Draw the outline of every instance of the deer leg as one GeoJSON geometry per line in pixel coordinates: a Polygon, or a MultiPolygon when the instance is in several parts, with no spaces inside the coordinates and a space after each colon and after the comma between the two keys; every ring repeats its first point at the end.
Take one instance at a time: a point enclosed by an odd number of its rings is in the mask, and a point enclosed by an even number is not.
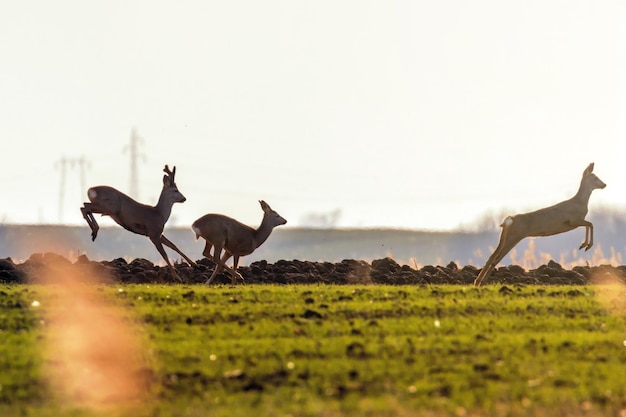
{"type": "Polygon", "coordinates": [[[205,285],[210,285],[213,280],[217,274],[218,270],[218,266],[216,265],[215,269],[209,278],[205,283],[205,285]]]}
{"type": "Polygon", "coordinates": [[[163,235],[161,235],[161,242],[178,253],[187,261],[189,265],[196,266],[196,263],[185,255],[179,248],[173,243],[163,235]]]}
{"type": "Polygon", "coordinates": [[[85,203],[83,207],[80,209],[84,219],[86,220],[92,232],[91,236],[93,242],[97,236],[98,230],[99,230],[99,226],[96,221],[94,217],[92,212],[90,203],[85,203]]]}
{"type": "MultiPolygon", "coordinates": [[[[236,265],[232,268],[229,267],[226,263],[231,256],[234,256],[225,251],[220,260],[221,267],[230,274],[231,274],[231,278],[234,275],[239,278],[243,280],[242,276],[236,272],[236,265]]],[[[238,261],[238,256],[237,259],[238,261]]]]}
{"type": "Polygon", "coordinates": [[[593,245],[593,224],[590,222],[588,222],[589,237],[589,241],[585,250],[586,251],[590,249],[593,245]]]}
{"type": "MultiPolygon", "coordinates": [[[[237,272],[239,257],[238,255],[234,255],[233,258],[233,269],[230,270],[232,283],[233,285],[237,283],[236,282],[237,278],[242,279],[240,280],[244,281],[242,275],[237,272]]],[[[225,265],[226,260],[231,256],[226,253],[222,259],[225,265]]]]}
{"type": "Polygon", "coordinates": [[[585,238],[584,242],[580,245],[579,249],[581,249],[585,248],[585,251],[589,250],[593,245],[593,225],[592,223],[587,221],[583,221],[581,225],[585,226],[585,238]]]}
{"type": "Polygon", "coordinates": [[[213,246],[209,241],[205,241],[205,247],[202,253],[205,257],[210,259],[211,258],[210,251],[213,246]]]}
{"type": "Polygon", "coordinates": [[[589,229],[586,225],[585,228],[585,236],[584,240],[580,246],[579,245],[579,250],[584,248],[588,245],[589,233],[589,229]]]}
{"type": "Polygon", "coordinates": [[[494,251],[477,277],[474,282],[474,286],[480,286],[483,280],[489,277],[497,265],[502,259],[523,237],[514,236],[510,237],[507,230],[503,230],[498,247],[494,251]]]}
{"type": "Polygon", "coordinates": [[[171,264],[167,255],[162,245],[160,237],[157,237],[149,236],[149,238],[153,243],[158,251],[161,255],[165,261],[171,273],[174,277],[176,279],[180,282],[182,282],[182,280],[174,268],[171,264]]]}
{"type": "Polygon", "coordinates": [[[222,268],[222,264],[220,262],[220,256],[222,249],[222,248],[216,245],[214,249],[214,251],[213,260],[216,265],[214,270],[210,277],[209,278],[204,284],[208,285],[212,282],[216,275],[220,272],[222,268]]]}
{"type": "Polygon", "coordinates": [[[231,276],[231,280],[234,285],[237,277],[243,280],[243,278],[240,274],[236,272],[236,269],[232,269],[225,264],[232,255],[225,251],[223,255],[220,258],[221,251],[220,247],[219,251],[217,246],[214,252],[213,260],[216,266],[215,270],[205,284],[210,284],[216,275],[223,270],[227,271],[231,276]]]}

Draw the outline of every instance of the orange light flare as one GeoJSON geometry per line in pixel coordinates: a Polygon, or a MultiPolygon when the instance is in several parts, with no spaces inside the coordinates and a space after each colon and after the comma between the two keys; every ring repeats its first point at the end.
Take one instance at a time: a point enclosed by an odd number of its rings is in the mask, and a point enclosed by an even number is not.
{"type": "Polygon", "coordinates": [[[141,332],[121,307],[117,306],[106,300],[103,292],[98,290],[98,284],[107,281],[89,270],[66,262],[52,262],[47,264],[46,270],[37,281],[49,285],[52,293],[45,304],[40,304],[45,312],[46,331],[45,374],[51,390],[65,407],[85,407],[96,410],[104,409],[109,410],[113,407],[139,405],[145,401],[150,393],[153,377],[149,350],[144,347],[141,332]]]}

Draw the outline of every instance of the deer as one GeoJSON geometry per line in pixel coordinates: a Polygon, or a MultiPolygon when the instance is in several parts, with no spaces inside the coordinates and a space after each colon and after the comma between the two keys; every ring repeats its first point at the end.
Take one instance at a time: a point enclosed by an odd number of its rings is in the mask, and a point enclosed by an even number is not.
{"type": "Polygon", "coordinates": [[[214,246],[213,259],[216,266],[213,272],[204,284],[209,285],[222,269],[229,270],[233,286],[238,278],[243,281],[243,276],[237,272],[239,258],[252,253],[265,242],[275,227],[286,224],[287,220],[277,213],[265,201],[261,200],[259,202],[264,213],[262,221],[259,227],[255,229],[225,215],[211,213],[203,216],[193,222],[192,227],[197,240],[201,237],[206,241],[203,255],[207,258],[211,258],[210,251],[214,246]],[[226,267],[226,261],[233,256],[233,268],[226,267]],[[224,249],[224,256],[220,255],[224,249]]]}
{"type": "Polygon", "coordinates": [[[579,188],[576,194],[571,198],[551,206],[531,212],[506,217],[500,225],[502,229],[498,245],[475,280],[473,285],[480,286],[483,281],[488,278],[497,265],[516,244],[526,237],[536,237],[549,236],[569,231],[582,226],[585,226],[585,238],[579,249],[589,250],[593,245],[593,224],[584,219],[588,212],[588,204],[592,191],[596,189],[604,189],[607,185],[593,173],[594,163],[590,163],[583,173],[579,188]]]}
{"type": "Polygon", "coordinates": [[[140,203],[127,195],[110,186],[96,186],[88,189],[87,194],[90,202],[85,202],[81,210],[83,216],[91,230],[91,238],[94,242],[99,230],[99,226],[94,217],[94,213],[110,217],[126,230],[149,238],[165,261],[172,275],[181,283],[182,280],[173,267],[162,245],[164,245],[172,249],[182,256],[191,265],[196,265],[194,261],[189,258],[173,243],[163,235],[164,226],[169,218],[174,203],[182,203],[187,200],[178,189],[175,180],[176,166],[171,170],[165,164],[162,190],[156,206],[152,206],[140,203]]]}

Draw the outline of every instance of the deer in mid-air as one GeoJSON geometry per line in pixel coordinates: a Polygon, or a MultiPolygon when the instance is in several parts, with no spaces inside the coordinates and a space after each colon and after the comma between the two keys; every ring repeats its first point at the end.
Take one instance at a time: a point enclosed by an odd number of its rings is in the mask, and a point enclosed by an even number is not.
{"type": "Polygon", "coordinates": [[[579,248],[586,251],[593,246],[593,224],[585,219],[588,209],[588,202],[593,190],[605,188],[606,184],[593,173],[594,163],[590,163],[583,173],[581,182],[577,193],[571,198],[552,206],[535,211],[506,217],[500,226],[502,229],[498,246],[489,258],[474,282],[474,286],[479,286],[484,279],[488,278],[496,266],[502,259],[518,242],[527,237],[549,236],[569,231],[581,226],[585,226],[585,239],[579,248]]]}
{"type": "Polygon", "coordinates": [[[155,207],[140,203],[114,188],[107,186],[98,186],[89,188],[87,194],[90,202],[85,202],[81,210],[83,216],[92,231],[91,235],[92,241],[96,239],[99,227],[94,217],[94,213],[110,216],[114,221],[124,228],[134,233],[146,236],[150,239],[165,261],[171,273],[176,279],[181,280],[172,265],[163,247],[164,244],[178,253],[191,265],[195,265],[194,261],[189,258],[174,244],[163,235],[164,226],[170,216],[173,204],[187,200],[178,189],[175,182],[176,166],[171,170],[165,164],[163,180],[163,187],[158,202],[155,207]]]}
{"type": "Polygon", "coordinates": [[[259,202],[264,213],[263,219],[259,227],[255,229],[227,216],[219,214],[207,214],[193,222],[192,227],[197,239],[201,236],[206,242],[203,252],[204,257],[210,258],[210,250],[214,246],[213,260],[216,266],[212,274],[206,282],[207,285],[211,283],[217,274],[224,268],[230,272],[233,285],[237,278],[243,280],[242,276],[236,271],[240,256],[249,255],[267,240],[273,229],[277,226],[287,224],[286,220],[270,207],[266,202],[261,200],[259,202]],[[233,269],[226,267],[226,261],[233,256],[233,269]],[[224,255],[220,256],[223,249],[224,255]]]}

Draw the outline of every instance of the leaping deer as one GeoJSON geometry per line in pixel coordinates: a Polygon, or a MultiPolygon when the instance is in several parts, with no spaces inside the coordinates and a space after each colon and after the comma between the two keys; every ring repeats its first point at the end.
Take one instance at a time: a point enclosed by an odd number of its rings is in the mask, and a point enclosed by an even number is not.
{"type": "Polygon", "coordinates": [[[576,195],[569,199],[552,206],[535,211],[506,217],[500,226],[502,227],[499,244],[475,280],[474,285],[479,287],[484,279],[488,278],[496,266],[502,259],[518,242],[527,237],[549,236],[569,231],[581,226],[585,226],[585,239],[579,248],[586,251],[593,246],[593,224],[585,219],[588,209],[588,202],[593,189],[604,189],[607,185],[593,173],[594,163],[590,163],[583,173],[581,183],[576,195]]]}
{"type": "Polygon", "coordinates": [[[99,227],[93,215],[97,213],[110,216],[114,221],[127,230],[137,234],[147,236],[152,242],[165,261],[170,271],[175,278],[182,281],[170,262],[168,257],[163,247],[164,244],[178,253],[192,266],[196,263],[183,253],[174,244],[163,235],[164,226],[170,215],[173,204],[177,202],[185,203],[186,199],[178,189],[175,182],[176,166],[171,170],[165,164],[163,180],[163,187],[157,205],[151,206],[140,203],[114,188],[107,186],[98,186],[89,188],[87,194],[90,202],[85,202],[81,210],[82,214],[92,231],[92,242],[96,239],[99,227]]]}
{"type": "Polygon", "coordinates": [[[218,273],[224,268],[230,272],[232,284],[236,283],[237,278],[243,280],[242,276],[236,271],[240,256],[248,255],[265,242],[275,227],[287,223],[287,220],[282,217],[265,202],[261,200],[259,202],[264,213],[263,219],[260,226],[255,229],[227,216],[219,214],[207,214],[193,222],[192,228],[196,236],[196,240],[200,237],[204,238],[206,242],[203,252],[204,257],[210,258],[210,249],[214,247],[213,259],[216,264],[214,271],[205,284],[210,284],[218,273]],[[233,269],[226,267],[226,261],[233,256],[233,269]],[[220,258],[223,249],[225,254],[220,258]]]}

